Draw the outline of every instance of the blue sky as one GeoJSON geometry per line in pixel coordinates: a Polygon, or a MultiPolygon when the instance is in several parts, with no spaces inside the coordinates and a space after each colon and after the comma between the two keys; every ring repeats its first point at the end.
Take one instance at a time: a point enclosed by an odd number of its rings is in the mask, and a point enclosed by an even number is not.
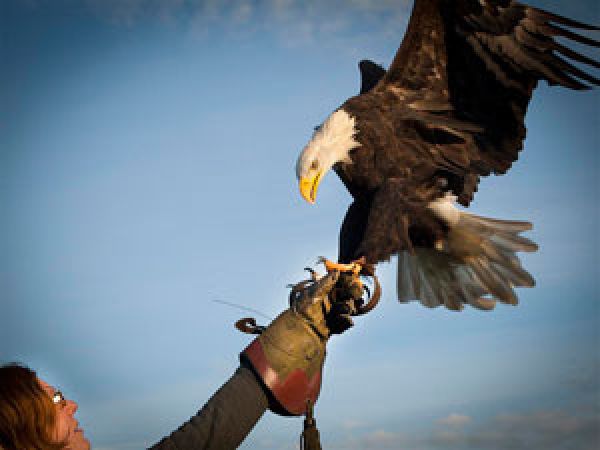
{"type": "MultiPolygon", "coordinates": [[[[80,404],[78,415],[96,449],[129,450],[152,444],[195,413],[236,368],[238,353],[250,340],[233,329],[232,322],[247,314],[212,300],[235,302],[274,316],[286,305],[288,283],[300,280],[319,255],[336,256],[337,231],[350,198],[334,174],[324,178],[316,206],[308,206],[298,194],[294,173],[295,159],[317,124],[359,88],[357,61],[366,57],[388,66],[402,37],[410,7],[406,0],[300,2],[292,0],[252,1],[44,0],[1,1],[0,15],[0,361],[24,361],[80,404]]],[[[500,305],[494,312],[429,310],[417,303],[400,306],[395,299],[395,263],[378,268],[385,292],[380,306],[343,336],[332,338],[317,415],[324,448],[497,449],[593,449],[600,439],[599,181],[598,91],[579,93],[542,86],[536,91],[527,120],[528,135],[521,158],[508,175],[484,180],[471,209],[480,215],[532,221],[539,252],[523,256],[524,265],[536,276],[537,287],[519,291],[521,304],[516,308],[500,305]]],[[[302,421],[266,415],[241,448],[295,448],[302,421]]],[[[600,23],[596,2],[538,1],[530,3],[581,20],[600,23]]]]}

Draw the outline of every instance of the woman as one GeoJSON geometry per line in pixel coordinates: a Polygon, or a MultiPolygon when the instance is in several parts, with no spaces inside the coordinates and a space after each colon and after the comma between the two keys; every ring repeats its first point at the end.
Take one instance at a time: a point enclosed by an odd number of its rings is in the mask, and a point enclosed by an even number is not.
{"type": "Polygon", "coordinates": [[[52,450],[56,449],[85,450],[90,449],[90,444],[79,427],[74,415],[77,410],[77,404],[70,400],[66,400],[60,392],[42,380],[38,379],[34,371],[26,367],[15,364],[10,364],[0,368],[0,447],[6,450],[52,450]]]}

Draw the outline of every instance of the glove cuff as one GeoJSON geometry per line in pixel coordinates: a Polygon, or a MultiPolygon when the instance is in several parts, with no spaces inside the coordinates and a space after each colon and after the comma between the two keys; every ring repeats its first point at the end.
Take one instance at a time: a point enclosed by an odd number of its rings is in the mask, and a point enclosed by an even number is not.
{"type": "Polygon", "coordinates": [[[297,313],[291,310],[286,310],[275,319],[263,333],[256,338],[240,355],[241,361],[251,366],[257,375],[271,393],[277,404],[270,407],[274,412],[284,415],[305,415],[308,400],[314,405],[319,395],[321,386],[321,377],[325,356],[325,341],[313,329],[308,322],[297,313]]]}

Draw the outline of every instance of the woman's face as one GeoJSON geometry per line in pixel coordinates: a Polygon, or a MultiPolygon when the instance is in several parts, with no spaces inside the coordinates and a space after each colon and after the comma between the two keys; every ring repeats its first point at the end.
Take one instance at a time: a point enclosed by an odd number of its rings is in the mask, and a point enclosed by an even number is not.
{"type": "MultiPolygon", "coordinates": [[[[85,438],[83,430],[79,426],[78,421],[73,417],[78,407],[74,401],[65,399],[61,401],[55,402],[56,416],[55,428],[53,438],[58,442],[67,442],[66,450],[90,450],[90,442],[85,438]]],[[[58,400],[57,393],[60,395],[57,390],[42,380],[38,380],[39,384],[50,397],[52,399],[58,400]]]]}

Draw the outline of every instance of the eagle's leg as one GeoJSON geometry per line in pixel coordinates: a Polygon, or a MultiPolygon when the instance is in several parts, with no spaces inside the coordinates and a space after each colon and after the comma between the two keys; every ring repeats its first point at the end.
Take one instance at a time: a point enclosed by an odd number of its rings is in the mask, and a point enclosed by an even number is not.
{"type": "Polygon", "coordinates": [[[341,272],[334,288],[331,292],[331,311],[335,311],[336,322],[328,324],[333,334],[339,333],[353,325],[352,316],[363,315],[370,311],[377,305],[381,295],[381,291],[379,283],[375,274],[375,265],[366,262],[365,256],[346,264],[333,262],[323,257],[319,258],[318,263],[324,263],[327,272],[334,271],[341,272]],[[372,277],[375,286],[375,290],[372,294],[369,288],[362,282],[361,275],[372,277]],[[366,300],[364,297],[365,291],[367,295],[366,300]]]}
{"type": "Polygon", "coordinates": [[[365,258],[362,257],[349,263],[337,263],[329,260],[321,256],[318,261],[319,263],[323,263],[328,273],[332,271],[337,271],[341,272],[338,283],[340,290],[340,294],[343,293],[340,297],[353,298],[360,299],[364,291],[365,287],[360,277],[363,268],[366,264],[365,258]]]}

